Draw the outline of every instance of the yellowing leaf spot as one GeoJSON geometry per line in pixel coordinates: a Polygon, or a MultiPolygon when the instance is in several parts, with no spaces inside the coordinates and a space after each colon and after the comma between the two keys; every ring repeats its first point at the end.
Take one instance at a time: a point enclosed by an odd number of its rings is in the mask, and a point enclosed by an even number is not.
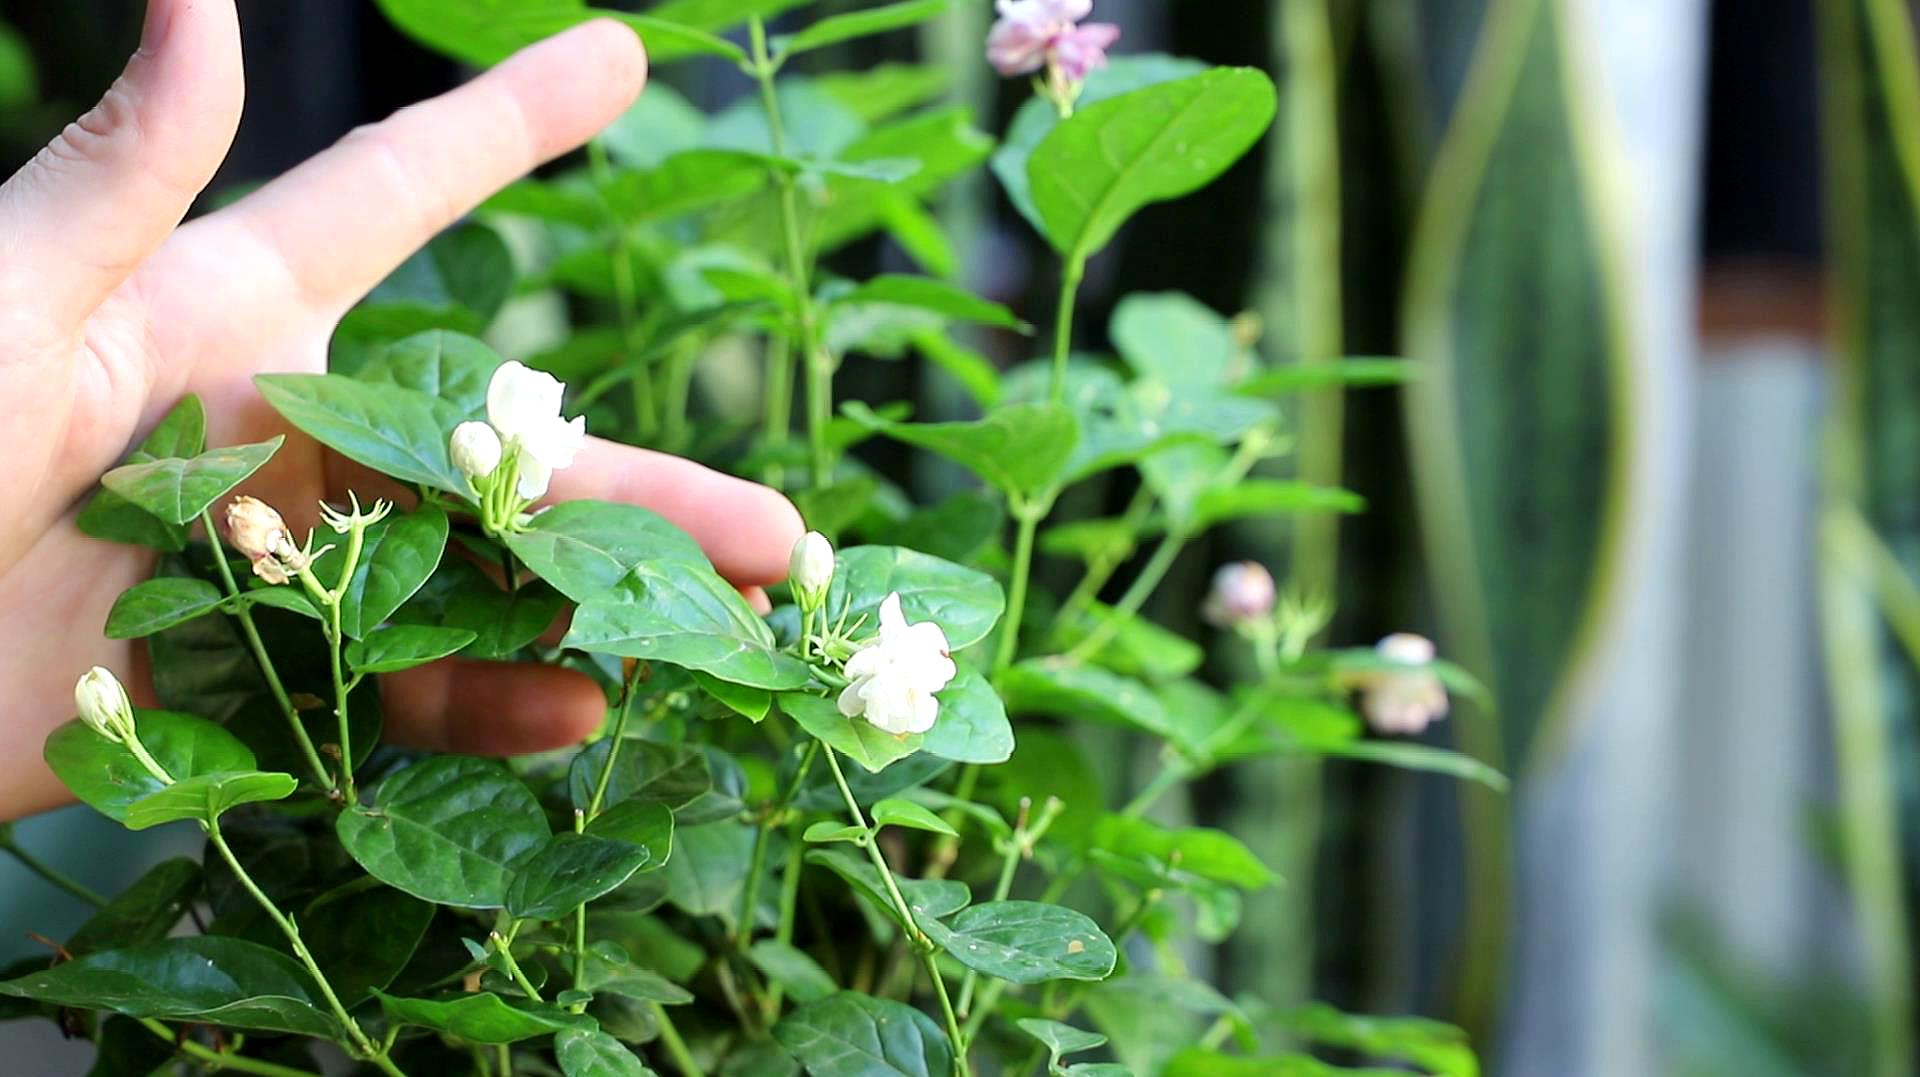
{"type": "Polygon", "coordinates": [[[1068,942],[1067,949],[1067,954],[1078,954],[1084,952],[1086,948],[1083,942],[1078,939],[1073,939],[1068,942]]]}

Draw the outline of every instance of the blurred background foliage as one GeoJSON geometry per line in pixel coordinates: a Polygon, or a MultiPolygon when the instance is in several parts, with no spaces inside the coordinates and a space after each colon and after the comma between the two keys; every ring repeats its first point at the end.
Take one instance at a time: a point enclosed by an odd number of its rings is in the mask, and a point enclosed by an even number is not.
{"type": "MultiPolygon", "coordinates": [[[[1406,392],[1306,396],[1294,417],[1299,469],[1366,497],[1368,512],[1295,532],[1251,525],[1193,545],[1150,615],[1199,633],[1197,598],[1221,560],[1253,556],[1309,590],[1338,594],[1338,643],[1363,643],[1400,628],[1429,631],[1495,688],[1498,713],[1463,707],[1431,734],[1516,776],[1514,796],[1393,770],[1278,760],[1201,787],[1188,810],[1242,836],[1289,880],[1247,911],[1230,952],[1193,954],[1228,990],[1251,989],[1277,1004],[1320,998],[1350,1011],[1420,1012],[1472,1029],[1496,1072],[1838,1074],[1911,1072],[1913,864],[1920,863],[1920,687],[1900,643],[1920,640],[1920,98],[1910,7],[1899,0],[1099,0],[1098,17],[1125,27],[1119,52],[1159,50],[1272,71],[1283,87],[1280,122],[1258,152],[1201,197],[1154,207],[1090,265],[1077,346],[1100,351],[1123,282],[1129,292],[1178,288],[1257,329],[1268,356],[1313,359],[1404,354],[1422,365],[1406,392]],[[1831,729],[1816,658],[1815,543],[1820,524],[1831,729]],[[1836,357],[1832,425],[1816,439],[1828,340],[1836,357]]],[[[250,96],[241,136],[211,198],[281,172],[353,127],[457,82],[462,70],[410,43],[366,0],[242,3],[250,96]]],[[[139,32],[139,0],[0,0],[0,161],[11,171],[111,81],[139,32]]],[[[914,245],[907,224],[842,248],[828,264],[853,275],[906,267],[911,257],[1046,325],[1054,262],[983,173],[959,183],[937,209],[951,248],[914,245]]],[[[979,60],[987,0],[957,0],[946,20],[918,37],[892,34],[815,57],[822,67],[924,64],[894,102],[839,102],[860,110],[947,103],[971,110],[974,127],[1002,131],[1029,89],[997,79],[979,60]]],[[[963,414],[962,386],[934,365],[860,360],[840,383],[873,400],[916,399],[925,415],[963,414]]],[[[657,67],[654,78],[716,112],[750,89],[720,64],[657,67]]],[[[405,270],[457,289],[461,260],[510,256],[490,232],[405,270]]],[[[509,347],[530,321],[522,297],[462,297],[509,347]]],[[[896,481],[940,491],[954,476],[876,448],[865,463],[896,481]]],[[[706,415],[725,414],[759,388],[705,376],[695,389],[706,415]]],[[[0,888],[0,923],[61,915],[0,888]]],[[[1027,358],[1011,334],[965,340],[1000,365],[1027,358]]],[[[1076,513],[1123,509],[1131,491],[1082,490],[1076,513]]],[[[1106,744],[1101,766],[1149,767],[1124,737],[1106,744]]],[[[399,316],[376,301],[342,328],[336,359],[352,361],[353,320],[399,316]]],[[[21,842],[56,843],[78,821],[35,820],[21,842]]],[[[632,130],[630,153],[647,153],[649,130],[632,130]]]]}

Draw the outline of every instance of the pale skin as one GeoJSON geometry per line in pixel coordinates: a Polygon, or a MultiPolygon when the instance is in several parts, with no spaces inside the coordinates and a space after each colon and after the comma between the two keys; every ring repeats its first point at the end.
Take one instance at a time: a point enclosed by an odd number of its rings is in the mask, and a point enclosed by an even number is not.
{"type": "MultiPolygon", "coordinates": [[[[272,465],[244,486],[305,530],[319,499],[344,497],[349,468],[279,420],[251,387],[255,373],[323,371],[328,337],[341,314],[413,251],[505,183],[583,143],[635,100],[646,80],[646,55],[632,30],[612,21],[591,22],[528,49],[461,88],[362,129],[236,205],[180,224],[229,149],[242,108],[243,80],[234,0],[150,0],[142,46],[103,101],[0,188],[0,424],[8,510],[0,516],[0,821],[48,809],[70,799],[40,759],[46,733],[72,716],[73,681],[96,663],[120,674],[141,704],[149,691],[139,648],[101,638],[115,596],[150,573],[153,555],[83,537],[74,516],[99,479],[185,393],[205,400],[211,445],[253,442],[284,432],[289,440],[272,465]]],[[[584,676],[555,667],[449,661],[387,678],[383,685],[389,740],[472,754],[510,754],[554,748],[585,737],[603,717],[602,691],[584,676]]],[[[676,458],[597,440],[554,482],[553,499],[591,497],[640,503],[658,511],[699,539],[722,573],[747,591],[785,577],[787,553],[802,531],[797,513],[781,494],[676,458]]]]}

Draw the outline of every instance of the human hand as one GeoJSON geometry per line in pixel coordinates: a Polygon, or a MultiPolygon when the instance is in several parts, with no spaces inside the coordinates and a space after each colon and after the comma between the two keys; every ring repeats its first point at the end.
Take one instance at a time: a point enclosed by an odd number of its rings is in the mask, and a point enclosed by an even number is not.
{"type": "MultiPolygon", "coordinates": [[[[583,142],[632,103],[645,82],[646,56],[632,30],[612,21],[591,22],[534,47],[461,88],[360,131],[231,207],[179,225],[232,144],[244,91],[234,0],[150,0],[142,46],[105,98],[0,189],[0,429],[6,432],[11,509],[0,521],[0,786],[0,821],[54,806],[68,797],[39,759],[45,733],[71,716],[74,676],[96,663],[121,672],[139,694],[141,657],[129,643],[99,638],[113,599],[152,570],[151,555],[85,537],[74,526],[79,506],[98,480],[185,393],[206,400],[211,445],[251,442],[287,433],[287,446],[245,488],[302,523],[322,496],[344,496],[345,464],[285,425],[252,388],[256,373],[323,371],[330,333],[343,313],[408,255],[499,187],[583,142]]],[[[553,666],[447,661],[391,677],[382,685],[391,739],[424,747],[490,755],[544,750],[581,739],[603,716],[602,692],[585,676],[553,666]]],[[[574,467],[555,475],[553,497],[626,500],[655,509],[699,540],[723,575],[743,588],[780,580],[801,524],[791,505],[774,491],[671,457],[593,439],[574,467]]]]}

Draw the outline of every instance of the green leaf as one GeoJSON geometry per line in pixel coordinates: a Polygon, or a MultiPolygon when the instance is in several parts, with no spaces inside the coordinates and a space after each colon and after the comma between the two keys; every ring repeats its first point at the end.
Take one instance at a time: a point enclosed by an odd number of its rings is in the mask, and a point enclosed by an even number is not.
{"type": "Polygon", "coordinates": [[[968,907],[946,922],[923,918],[920,927],[956,961],[975,971],[1023,985],[1063,979],[1099,981],[1111,974],[1118,958],[1113,944],[1092,920],[1080,913],[1061,906],[1028,901],[999,901],[968,907]]]}
{"type": "MultiPolygon", "coordinates": [[[[450,527],[445,512],[428,504],[406,514],[395,513],[365,529],[361,555],[341,602],[341,628],[349,638],[361,639],[386,620],[428,581],[439,564],[450,527]]],[[[339,547],[315,561],[314,573],[330,587],[336,586],[346,551],[339,547]]]]}
{"type": "Polygon", "coordinates": [[[939,98],[953,83],[952,73],[944,66],[933,64],[913,64],[888,62],[857,70],[826,72],[811,80],[817,88],[868,123],[880,121],[939,98]]]}
{"type": "Polygon", "coordinates": [[[207,581],[189,577],[161,577],[141,582],[119,595],[109,613],[104,634],[111,639],[137,639],[201,616],[216,609],[224,599],[220,591],[207,581]]]}
{"type": "Polygon", "coordinates": [[[242,592],[236,603],[236,608],[269,607],[294,613],[316,621],[323,620],[323,615],[310,598],[301,590],[295,587],[274,585],[257,587],[251,590],[242,592]]]}
{"type": "Polygon", "coordinates": [[[1483,762],[1468,755],[1423,744],[1384,740],[1351,740],[1312,745],[1310,750],[1323,755],[1379,763],[1403,769],[1437,773],[1480,783],[1498,792],[1507,792],[1510,783],[1504,774],[1483,762]]]}
{"type": "Polygon", "coordinates": [[[280,800],[292,795],[299,783],[290,774],[248,771],[242,772],[204,774],[182,779],[129,805],[123,822],[131,830],[142,830],[174,821],[193,820],[210,823],[227,811],[244,804],[280,800]]]}
{"type": "Polygon", "coordinates": [[[565,1077],[656,1077],[655,1072],[646,1066],[622,1042],[603,1032],[572,1028],[561,1031],[555,1038],[555,1057],[565,1077]]]}
{"type": "Polygon", "coordinates": [[[439,398],[452,406],[462,420],[485,420],[486,393],[494,372],[505,360],[481,340],[463,334],[442,330],[431,330],[398,340],[382,348],[355,375],[362,381],[377,384],[391,384],[439,398]]]}
{"type": "MultiPolygon", "coordinates": [[[[81,801],[115,821],[126,823],[128,809],[137,801],[164,788],[124,746],[109,742],[77,719],[58,727],[46,741],[44,756],[50,768],[81,801]]],[[[142,744],[157,763],[178,781],[206,774],[255,770],[255,755],[223,727],[200,718],[178,713],[135,709],[135,724],[142,744]]]]}
{"type": "Polygon", "coordinates": [[[100,481],[109,490],[168,524],[185,525],[268,462],[284,442],[284,437],[278,436],[265,442],[210,450],[188,459],[164,458],[126,465],[108,472],[100,481]]]}
{"type": "Polygon", "coordinates": [[[1315,513],[1357,513],[1365,510],[1366,504],[1362,497],[1348,490],[1293,480],[1250,478],[1231,485],[1208,487],[1196,497],[1182,526],[1196,531],[1234,520],[1315,513]]]}
{"type": "Polygon", "coordinates": [[[669,888],[669,900],[682,911],[695,916],[721,916],[731,923],[740,913],[741,892],[748,875],[756,828],[743,823],[725,821],[679,828],[675,834],[676,850],[663,872],[669,888]]]}
{"type": "Polygon", "coordinates": [[[934,726],[921,737],[921,750],[944,759],[973,764],[1000,764],[1010,758],[1014,748],[1014,735],[1002,702],[987,680],[971,669],[962,669],[953,681],[936,695],[940,708],[934,726]]]}
{"type": "Polygon", "coordinates": [[[706,673],[695,671],[692,675],[695,682],[705,691],[729,709],[757,723],[765,719],[772,706],[772,694],[767,690],[729,683],[706,673]]]}
{"type": "Polygon", "coordinates": [[[1085,259],[1104,247],[1123,223],[1145,205],[1186,195],[1213,181],[1258,141],[1272,121],[1277,104],[1273,83],[1263,72],[1246,68],[1222,68],[1140,89],[1081,108],[1035,147],[1026,169],[1034,205],[1054,248],[1073,259],[1085,259]]]}
{"type": "Polygon", "coordinates": [[[1074,416],[1065,406],[1047,403],[1004,405],[979,420],[937,423],[902,423],[885,420],[859,401],[844,404],[843,413],[894,439],[923,448],[960,464],[1015,499],[1041,497],[1059,482],[1080,436],[1074,416]]]}
{"type": "Polygon", "coordinates": [[[645,170],[654,168],[669,157],[699,147],[703,136],[707,116],[673,88],[662,83],[654,83],[619,117],[596,137],[605,147],[613,162],[627,169],[645,170]]]}
{"type": "MultiPolygon", "coordinates": [[[[1033,205],[1028,178],[1028,163],[1035,148],[1062,122],[1056,105],[1035,94],[1018,109],[1000,144],[991,157],[990,168],[1016,209],[1041,233],[1046,229],[1033,205]]],[[[1106,66],[1089,73],[1075,106],[1080,109],[1140,88],[1204,72],[1209,66],[1199,61],[1150,53],[1112,57],[1106,66]]]]}
{"type": "MultiPolygon", "coordinates": [[[[848,850],[822,848],[810,850],[806,855],[807,861],[826,867],[851,885],[877,908],[897,923],[901,923],[898,911],[879,874],[867,859],[848,850]]],[[[895,878],[902,895],[916,919],[924,920],[947,916],[966,907],[972,895],[966,884],[951,879],[927,880],[895,878]]]]}
{"type": "MultiPolygon", "coordinates": [[[[103,488],[92,497],[76,518],[76,527],[89,537],[176,553],[186,549],[188,526],[169,523],[139,507],[118,494],[103,488]]],[[[199,397],[187,394],[122,463],[137,464],[170,457],[191,458],[205,450],[205,416],[199,397]]]]}
{"type": "Polygon", "coordinates": [[[196,936],[94,953],[0,984],[0,995],[26,998],[77,1009],[106,1010],[137,1018],[154,1018],[331,1039],[341,1035],[331,1018],[319,1008],[318,993],[308,975],[291,959],[258,944],[216,936],[196,936]]]}
{"type": "Polygon", "coordinates": [[[1349,358],[1331,361],[1293,363],[1261,371],[1241,382],[1237,390],[1245,395],[1271,397],[1315,391],[1328,388],[1386,386],[1406,384],[1418,377],[1415,365],[1400,359],[1349,358]]]}
{"type": "Polygon", "coordinates": [[[1033,1018],[1022,1018],[1014,1022],[1019,1029],[1044,1044],[1049,1050],[1051,1063],[1057,1065],[1061,1056],[1090,1050],[1103,1045],[1108,1041],[1106,1036],[1052,1020],[1033,1018]]]}
{"type": "Polygon", "coordinates": [[[606,809],[588,823],[586,834],[641,846],[647,849],[650,855],[642,870],[650,871],[664,865],[670,858],[676,821],[672,809],[667,803],[630,796],[606,809]]]}
{"type": "Polygon", "coordinates": [[[347,646],[346,661],[356,675],[394,672],[429,663],[455,654],[474,640],[474,633],[465,629],[432,627],[417,625],[400,625],[374,630],[365,639],[354,641],[347,646]]]}
{"type": "Polygon", "coordinates": [[[579,988],[597,995],[604,994],[669,1005],[680,1005],[693,1001],[693,994],[654,971],[637,966],[624,948],[610,940],[599,940],[589,946],[579,988]]]}
{"type": "MultiPolygon", "coordinates": [[[[354,1007],[370,998],[374,990],[386,990],[411,963],[435,916],[435,906],[393,889],[368,884],[368,879],[357,877],[315,897],[296,913],[305,943],[345,1006],[354,1007]]],[[[279,931],[267,928],[277,949],[291,949],[279,931]]]]}
{"type": "Polygon", "coordinates": [[[1108,639],[1088,659],[1123,676],[1141,678],[1155,682],[1184,677],[1199,667],[1205,655],[1199,646],[1178,633],[1167,630],[1136,614],[1129,614],[1097,602],[1089,602],[1080,618],[1056,622],[1053,643],[1054,650],[1066,652],[1095,631],[1108,631],[1108,639]]]}
{"type": "Polygon", "coordinates": [[[399,998],[380,992],[374,992],[390,1022],[429,1028],[475,1044],[513,1043],[571,1029],[596,1030],[598,1025],[592,1018],[545,1005],[511,1003],[491,993],[469,993],[441,999],[399,998]]]}
{"type": "Polygon", "coordinates": [[[640,563],[668,561],[706,566],[706,558],[691,538],[654,512],[635,506],[587,500],[564,502],[534,516],[526,529],[510,536],[509,547],[530,570],[578,604],[602,597],[640,563]]]}
{"type": "MultiPolygon", "coordinates": [[[[935,278],[885,273],[833,295],[827,310],[829,339],[835,339],[835,321],[844,316],[859,316],[867,308],[904,308],[934,316],[935,327],[952,320],[1030,332],[1032,327],[1021,321],[1003,305],[983,299],[960,287],[935,278]]],[[[848,349],[840,347],[834,349],[837,354],[848,349]]]]}
{"type": "Polygon", "coordinates": [[[889,764],[919,750],[924,738],[919,734],[897,735],[885,732],[861,717],[848,717],[840,713],[835,700],[808,693],[784,693],[777,699],[781,709],[808,733],[869,771],[878,772],[889,764]]]}
{"type": "Polygon", "coordinates": [[[660,662],[704,672],[723,680],[752,687],[779,690],[798,688],[811,680],[810,666],[777,650],[771,632],[738,591],[703,564],[655,561],[638,564],[606,595],[579,605],[563,645],[585,651],[660,662]]]}
{"type": "Polygon", "coordinates": [[[959,651],[987,637],[998,622],[1005,605],[1004,591],[990,575],[910,549],[884,546],[860,546],[839,550],[836,559],[836,572],[825,606],[835,620],[846,614],[847,624],[863,623],[866,631],[877,630],[879,608],[889,594],[899,594],[903,616],[910,623],[932,621],[943,629],[952,651],[959,651]]]}
{"type": "Polygon", "coordinates": [[[337,817],[336,830],[347,851],[370,874],[393,887],[436,904],[476,908],[504,906],[514,864],[547,841],[550,832],[543,812],[531,791],[500,763],[455,756],[439,756],[417,763],[381,781],[371,808],[357,805],[337,817]]]}
{"type": "Polygon", "coordinates": [[[875,825],[903,827],[936,833],[957,836],[957,831],[937,815],[917,803],[899,798],[887,798],[873,805],[870,811],[875,825]]]}
{"type": "Polygon", "coordinates": [[[772,44],[776,57],[780,59],[847,41],[917,25],[935,18],[944,13],[949,5],[948,0],[902,0],[898,2],[827,17],[817,21],[798,33],[775,38],[772,44]]]}
{"type": "Polygon", "coordinates": [[[841,824],[832,821],[822,820],[809,825],[803,833],[803,841],[814,844],[849,843],[862,846],[872,838],[872,831],[862,826],[841,824]]]}
{"type": "Polygon", "coordinates": [[[1171,386],[1221,386],[1233,380],[1236,358],[1245,364],[1229,321],[1213,310],[1185,293],[1138,293],[1126,296],[1115,308],[1108,333],[1121,357],[1139,376],[1156,378],[1171,386]]]}
{"type": "Polygon", "coordinates": [[[947,373],[969,394],[980,409],[990,410],[1001,401],[1000,377],[998,368],[985,355],[956,343],[941,331],[924,330],[911,334],[911,344],[926,358],[947,373]]]}
{"type": "Polygon", "coordinates": [[[1154,859],[1205,879],[1251,891],[1261,889],[1276,881],[1276,876],[1240,840],[1222,831],[1203,827],[1170,829],[1144,819],[1113,813],[1103,816],[1095,830],[1094,845],[1116,855],[1154,859]]]}
{"type": "Polygon", "coordinates": [[[1387,1017],[1347,1014],[1325,1004],[1314,1003],[1275,1014],[1275,1023],[1290,1035],[1315,1044],[1352,1050],[1370,1056],[1403,1059],[1425,1071],[1444,1077],[1479,1077],[1480,1067],[1464,1030],[1452,1025],[1421,1017],[1387,1017]]]}
{"type": "Polygon", "coordinates": [[[1121,1062],[1139,1073],[1160,1073],[1181,1045],[1198,1041],[1207,1025],[1223,1015],[1241,1026],[1245,1021],[1232,1002],[1203,982],[1163,976],[1133,975],[1098,985],[1084,996],[1089,1016],[1111,1039],[1111,1051],[1121,1062]]]}
{"type": "Polygon", "coordinates": [[[801,1006],[781,1020],[774,1030],[775,1038],[815,1077],[949,1077],[954,1053],[944,1034],[929,1017],[908,1005],[852,992],[844,991],[801,1006]]]}
{"type": "Polygon", "coordinates": [[[506,894],[506,910],[516,919],[555,920],[571,914],[573,910],[618,888],[649,862],[648,848],[588,834],[560,833],[518,863],[506,894]]]}
{"type": "MultiPolygon", "coordinates": [[[[744,51],[698,26],[587,6],[582,0],[377,0],[379,7],[396,26],[419,42],[465,63],[483,67],[496,63],[522,48],[593,19],[607,17],[621,19],[640,34],[652,62],[657,63],[698,55],[713,55],[739,63],[747,59],[744,51]]],[[[665,4],[654,11],[668,10],[665,4]]]]}
{"type": "Polygon", "coordinates": [[[781,986],[797,1003],[806,1004],[832,995],[837,989],[835,981],[813,958],[793,946],[770,939],[760,939],[749,948],[748,957],[770,982],[781,986]]]}
{"type": "Polygon", "coordinates": [[[155,865],[109,903],[92,915],[64,944],[69,954],[78,956],[109,949],[159,942],[186,916],[202,890],[203,876],[198,862],[178,856],[155,865]]]}
{"type": "MultiPolygon", "coordinates": [[[[620,752],[608,777],[601,808],[608,808],[634,801],[661,804],[671,809],[680,808],[709,790],[713,783],[708,759],[697,747],[631,738],[619,742],[620,752]]],[[[606,737],[577,754],[569,769],[568,784],[573,807],[587,810],[616,741],[606,737]]]]}
{"type": "Polygon", "coordinates": [[[1000,682],[1008,707],[1018,714],[1043,714],[1127,726],[1170,739],[1176,738],[1176,725],[1159,698],[1144,684],[1096,666],[1067,664],[1056,658],[1027,659],[1004,671],[1000,682]]]}
{"type": "Polygon", "coordinates": [[[482,660],[507,659],[536,641],[554,623],[566,605],[566,599],[542,580],[526,579],[514,590],[506,591],[474,563],[466,558],[443,556],[439,567],[423,586],[390,619],[397,623],[466,630],[475,636],[461,651],[463,657],[482,660]]]}
{"type": "Polygon", "coordinates": [[[1396,1077],[1406,1071],[1397,1069],[1336,1067],[1303,1052],[1254,1057],[1233,1055],[1202,1047],[1186,1047],[1172,1057],[1161,1071],[1163,1077],[1396,1077]]]}
{"type": "MultiPolygon", "coordinates": [[[[512,292],[516,281],[513,255],[501,235],[488,224],[468,221],[444,230],[403,262],[366,296],[355,313],[372,308],[395,308],[445,321],[469,325],[477,334],[489,325],[512,292]]],[[[364,377],[365,369],[349,372],[364,377]]]]}
{"type": "Polygon", "coordinates": [[[345,457],[406,483],[419,484],[466,496],[471,488],[468,480],[450,465],[447,440],[463,416],[452,403],[419,391],[390,384],[371,384],[341,375],[274,374],[256,376],[255,383],[264,399],[292,425],[345,457]]]}

